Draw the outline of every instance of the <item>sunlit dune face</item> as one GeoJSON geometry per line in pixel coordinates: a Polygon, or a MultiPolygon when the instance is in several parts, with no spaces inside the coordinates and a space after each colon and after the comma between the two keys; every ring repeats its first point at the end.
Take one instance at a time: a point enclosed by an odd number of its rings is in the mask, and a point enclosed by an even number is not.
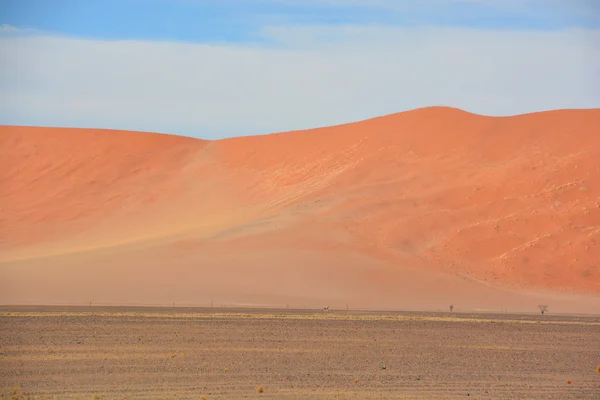
{"type": "Polygon", "coordinates": [[[41,301],[90,297],[88,285],[94,284],[93,294],[111,300],[136,299],[143,302],[158,298],[172,298],[179,293],[191,302],[219,296],[260,301],[302,302],[309,298],[380,304],[407,301],[447,310],[457,289],[502,304],[505,288],[600,295],[600,136],[600,110],[557,111],[502,118],[483,117],[448,108],[432,107],[335,127],[210,142],[168,135],[100,130],[17,127],[0,127],[0,186],[2,190],[0,245],[0,273],[11,283],[4,296],[41,301]],[[43,283],[56,281],[56,292],[40,290],[43,283]],[[118,271],[124,277],[119,284],[109,278],[118,271]],[[21,265],[28,265],[27,277],[18,271],[21,265]],[[499,298],[484,294],[493,289],[499,298]]]}

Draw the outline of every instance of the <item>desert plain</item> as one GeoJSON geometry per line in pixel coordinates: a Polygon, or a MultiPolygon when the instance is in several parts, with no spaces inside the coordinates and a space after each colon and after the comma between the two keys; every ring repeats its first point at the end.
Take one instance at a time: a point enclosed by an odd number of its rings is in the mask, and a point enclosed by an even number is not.
{"type": "Polygon", "coordinates": [[[3,307],[0,311],[0,363],[0,387],[3,398],[38,399],[317,399],[600,399],[600,384],[598,338],[600,319],[587,317],[387,312],[364,312],[297,310],[104,307],[3,307]]]}

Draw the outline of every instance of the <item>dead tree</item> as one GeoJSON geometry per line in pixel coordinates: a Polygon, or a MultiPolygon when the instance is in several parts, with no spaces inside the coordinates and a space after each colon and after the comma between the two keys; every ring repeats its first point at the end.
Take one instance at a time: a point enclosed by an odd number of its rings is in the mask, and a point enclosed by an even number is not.
{"type": "Polygon", "coordinates": [[[548,308],[548,306],[546,305],[538,305],[538,309],[539,308],[542,315],[544,315],[548,308]]]}

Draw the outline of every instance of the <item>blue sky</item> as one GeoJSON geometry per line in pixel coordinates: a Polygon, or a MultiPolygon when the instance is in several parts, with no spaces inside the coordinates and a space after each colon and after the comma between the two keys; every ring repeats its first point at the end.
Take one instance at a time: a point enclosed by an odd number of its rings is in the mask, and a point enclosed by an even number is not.
{"type": "Polygon", "coordinates": [[[488,115],[506,115],[550,109],[600,107],[600,57],[599,53],[600,1],[589,0],[259,0],[0,0],[0,56],[6,61],[0,68],[0,124],[67,126],[82,126],[157,131],[209,138],[265,133],[342,123],[428,105],[449,105],[488,115]]]}
{"type": "Polygon", "coordinates": [[[600,28],[600,2],[593,0],[503,0],[421,0],[417,1],[397,0],[386,1],[368,0],[357,1],[315,0],[141,0],[0,0],[2,24],[78,37],[113,40],[118,39],[164,40],[202,43],[207,42],[243,42],[261,40],[257,33],[263,25],[276,23],[281,24],[305,24],[309,23],[330,24],[385,24],[397,26],[434,25],[510,29],[516,28],[549,30],[573,27],[600,28]]]}

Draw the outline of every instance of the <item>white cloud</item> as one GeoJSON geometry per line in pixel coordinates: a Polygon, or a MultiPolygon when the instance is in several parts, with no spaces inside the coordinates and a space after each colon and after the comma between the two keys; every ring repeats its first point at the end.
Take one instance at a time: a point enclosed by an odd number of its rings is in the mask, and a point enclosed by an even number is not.
{"type": "Polygon", "coordinates": [[[97,41],[45,36],[0,36],[0,123],[70,126],[88,126],[169,132],[209,138],[307,128],[342,123],[428,105],[448,105],[488,115],[505,115],[550,109],[600,107],[600,31],[578,30],[543,32],[474,30],[453,28],[398,28],[378,26],[305,26],[264,28],[261,34],[279,44],[226,46],[138,41],[97,41]]]}

